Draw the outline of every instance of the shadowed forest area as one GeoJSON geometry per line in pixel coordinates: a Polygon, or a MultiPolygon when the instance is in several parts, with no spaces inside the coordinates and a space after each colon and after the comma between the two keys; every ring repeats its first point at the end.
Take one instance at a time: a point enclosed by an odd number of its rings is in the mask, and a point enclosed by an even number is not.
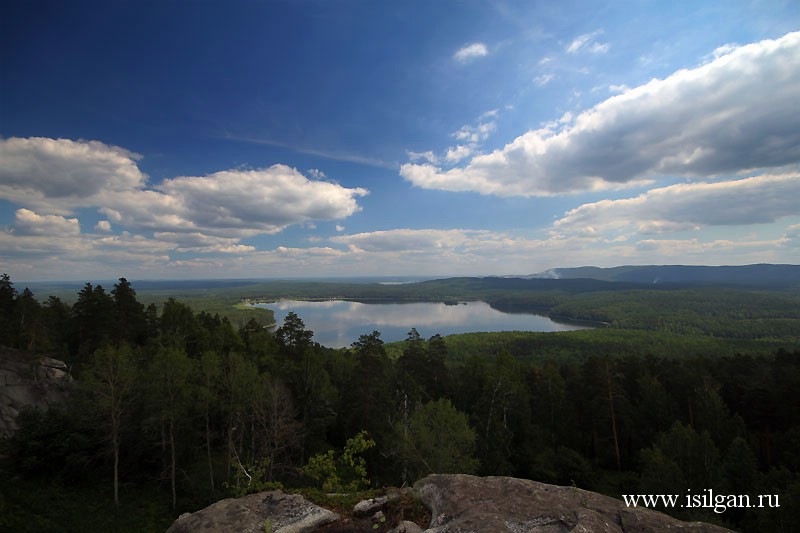
{"type": "Polygon", "coordinates": [[[249,297],[341,297],[476,298],[501,306],[544,306],[552,315],[606,322],[608,327],[576,332],[548,333],[514,332],[422,337],[412,328],[404,342],[384,344],[378,331],[366,332],[347,349],[329,349],[314,342],[301,317],[292,313],[272,332],[254,317],[235,325],[226,314],[198,311],[175,298],[145,306],[124,277],[109,290],[87,283],[70,305],[53,296],[41,301],[28,289],[18,292],[7,275],[0,280],[0,343],[6,353],[35,362],[41,354],[66,362],[74,379],[65,405],[19,413],[17,434],[1,442],[0,528],[79,530],[87,524],[121,530],[163,530],[182,512],[195,510],[221,498],[277,487],[318,495],[404,485],[432,472],[514,476],[612,494],[700,494],[706,488],[722,494],[779,495],[780,509],[661,509],[680,518],[703,520],[742,530],[787,531],[800,520],[800,307],[795,293],[723,288],[676,287],[648,291],[634,285],[615,287],[576,280],[561,285],[547,280],[483,281],[465,278],[400,286],[314,284],[286,291],[287,284],[249,297]]]}

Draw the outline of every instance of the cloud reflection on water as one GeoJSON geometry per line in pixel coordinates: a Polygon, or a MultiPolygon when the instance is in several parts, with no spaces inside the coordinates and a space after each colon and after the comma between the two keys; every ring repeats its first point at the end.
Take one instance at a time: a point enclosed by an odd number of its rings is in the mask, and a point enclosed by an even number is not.
{"type": "Polygon", "coordinates": [[[485,302],[461,302],[457,305],[450,305],[440,302],[424,302],[402,303],[397,302],[365,303],[339,300],[310,301],[284,300],[278,302],[256,305],[273,310],[277,324],[281,325],[288,312],[294,311],[303,321],[307,329],[314,331],[314,340],[326,346],[337,348],[348,346],[361,335],[370,333],[375,330],[381,332],[381,339],[387,342],[403,340],[411,328],[416,328],[424,339],[437,334],[444,335],[471,332],[506,331],[560,331],[585,329],[585,326],[555,322],[548,317],[529,313],[506,313],[492,308],[485,302]]]}

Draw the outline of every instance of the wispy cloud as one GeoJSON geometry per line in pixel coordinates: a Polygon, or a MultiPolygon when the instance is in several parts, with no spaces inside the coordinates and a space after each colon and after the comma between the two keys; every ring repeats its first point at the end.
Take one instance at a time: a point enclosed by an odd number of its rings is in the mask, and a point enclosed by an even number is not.
{"type": "Polygon", "coordinates": [[[479,122],[476,126],[468,125],[464,125],[457,131],[451,135],[458,140],[476,143],[486,140],[496,129],[496,124],[493,120],[486,122],[479,122]]]}
{"type": "Polygon", "coordinates": [[[453,59],[460,63],[466,63],[481,57],[487,56],[489,52],[487,47],[484,43],[476,42],[463,47],[454,53],[453,59]]]}
{"type": "Polygon", "coordinates": [[[707,55],[703,58],[705,62],[708,62],[716,60],[736,50],[741,45],[734,43],[728,43],[717,48],[710,54],[707,55]]]}
{"type": "Polygon", "coordinates": [[[379,159],[341,151],[324,150],[315,148],[306,147],[272,139],[258,138],[239,136],[227,133],[219,137],[226,140],[284,148],[294,152],[315,156],[331,160],[349,162],[380,168],[393,169],[398,168],[399,164],[379,159]]]}
{"type": "Polygon", "coordinates": [[[438,158],[433,151],[417,152],[411,151],[407,151],[407,155],[411,161],[417,161],[424,160],[430,163],[434,163],[434,164],[438,162],[438,158]]]}
{"type": "Polygon", "coordinates": [[[450,146],[440,154],[430,151],[419,152],[407,151],[407,155],[412,162],[425,161],[423,164],[438,165],[436,164],[454,165],[479,153],[482,145],[497,129],[496,119],[500,116],[500,109],[493,109],[481,114],[474,124],[467,124],[450,134],[458,143],[454,146],[450,146]]]}
{"type": "Polygon", "coordinates": [[[608,52],[609,47],[609,43],[601,43],[596,40],[596,37],[603,34],[603,30],[596,30],[596,31],[577,36],[565,49],[568,54],[575,54],[582,51],[587,51],[595,54],[608,52]]]}
{"type": "Polygon", "coordinates": [[[551,82],[555,77],[555,75],[551,73],[547,73],[536,76],[534,79],[534,83],[538,86],[541,87],[545,86],[551,82]]]}

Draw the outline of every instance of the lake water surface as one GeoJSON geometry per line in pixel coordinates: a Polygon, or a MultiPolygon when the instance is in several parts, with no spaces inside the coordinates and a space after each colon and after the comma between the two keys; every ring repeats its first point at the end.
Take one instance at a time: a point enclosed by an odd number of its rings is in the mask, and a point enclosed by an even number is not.
{"type": "Polygon", "coordinates": [[[314,332],[314,341],[331,348],[349,347],[361,335],[379,331],[384,342],[404,341],[411,328],[416,328],[422,338],[426,339],[438,333],[443,336],[456,333],[510,331],[563,331],[585,329],[589,326],[557,322],[545,316],[529,313],[505,313],[492,308],[487,303],[474,301],[448,305],[441,302],[424,302],[402,303],[396,302],[364,303],[340,300],[322,301],[307,301],[285,300],[271,303],[254,304],[273,311],[277,325],[281,325],[288,312],[295,312],[304,322],[306,329],[314,332]]]}

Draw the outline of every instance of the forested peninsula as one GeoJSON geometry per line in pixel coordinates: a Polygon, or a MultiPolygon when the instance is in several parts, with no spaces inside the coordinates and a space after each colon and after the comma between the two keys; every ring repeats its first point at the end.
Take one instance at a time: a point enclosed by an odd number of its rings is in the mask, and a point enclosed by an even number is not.
{"type": "Polygon", "coordinates": [[[780,508],[754,509],[662,508],[680,519],[701,520],[743,530],[788,531],[800,518],[800,285],[790,279],[779,286],[745,282],[652,282],[600,279],[453,278],[406,284],[252,281],[170,292],[162,287],[138,292],[124,277],[110,285],[88,283],[70,298],[18,290],[7,275],[0,277],[0,361],[31,372],[3,373],[4,395],[23,382],[42,388],[50,382],[36,369],[62,361],[59,385],[66,399],[38,409],[21,410],[0,444],[0,529],[18,530],[77,530],[164,531],[181,512],[194,511],[223,498],[279,487],[328,504],[334,494],[369,496],[384,487],[409,485],[430,473],[465,473],[516,477],[591,490],[619,498],[623,494],[683,494],[711,489],[718,493],[779,495],[780,508]],[[283,298],[397,299],[435,301],[483,300],[500,309],[538,309],[549,315],[603,323],[597,329],[554,333],[510,332],[421,337],[413,327],[404,341],[384,344],[379,331],[366,331],[349,348],[333,349],[318,344],[297,313],[270,329],[271,315],[240,304],[283,298]]]}

